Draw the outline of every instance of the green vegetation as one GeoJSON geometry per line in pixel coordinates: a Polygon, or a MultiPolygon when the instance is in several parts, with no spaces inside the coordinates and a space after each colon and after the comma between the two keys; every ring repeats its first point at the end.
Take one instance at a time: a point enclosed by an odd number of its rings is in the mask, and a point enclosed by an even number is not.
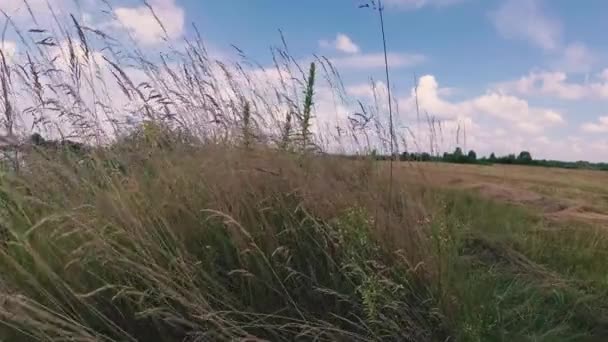
{"type": "MultiPolygon", "coordinates": [[[[401,153],[396,159],[403,161],[429,161],[468,164],[505,164],[535,166],[574,169],[601,170],[608,171],[608,163],[595,163],[584,161],[568,162],[564,161],[540,159],[533,159],[529,151],[521,151],[518,155],[512,154],[498,157],[493,153],[488,157],[477,158],[476,152],[472,150],[465,154],[460,147],[457,147],[453,153],[449,153],[445,152],[442,156],[434,156],[427,152],[420,153],[416,152],[409,153],[405,152],[401,153]]],[[[389,160],[391,155],[381,155],[377,154],[374,159],[381,160],[389,160]]],[[[348,158],[358,158],[353,156],[348,158]]]]}
{"type": "Polygon", "coordinates": [[[586,226],[549,223],[539,218],[536,214],[514,206],[479,199],[467,194],[453,193],[446,204],[446,225],[457,227],[457,255],[449,259],[457,261],[452,265],[454,274],[451,288],[459,294],[461,314],[457,316],[458,340],[475,341],[500,341],[505,340],[528,341],[598,341],[608,336],[608,322],[606,314],[608,307],[608,282],[606,265],[598,260],[606,260],[605,251],[608,246],[608,240],[604,232],[586,226]]]}

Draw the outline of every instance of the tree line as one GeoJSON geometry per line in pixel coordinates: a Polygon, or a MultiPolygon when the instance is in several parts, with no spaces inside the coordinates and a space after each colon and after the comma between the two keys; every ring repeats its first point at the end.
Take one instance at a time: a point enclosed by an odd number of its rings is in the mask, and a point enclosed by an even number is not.
{"type": "MultiPolygon", "coordinates": [[[[534,166],[553,167],[573,169],[582,169],[603,170],[608,171],[608,163],[595,163],[584,161],[569,162],[565,161],[541,159],[534,159],[529,151],[522,151],[518,154],[510,154],[497,157],[495,153],[479,158],[474,150],[470,150],[466,154],[459,146],[451,153],[446,152],[442,155],[433,155],[427,152],[404,152],[394,156],[393,160],[408,161],[431,162],[441,162],[465,164],[487,164],[485,165],[498,164],[527,165],[534,166]]],[[[372,151],[372,158],[379,160],[391,160],[390,155],[385,155],[379,154],[375,151],[372,151]]]]}

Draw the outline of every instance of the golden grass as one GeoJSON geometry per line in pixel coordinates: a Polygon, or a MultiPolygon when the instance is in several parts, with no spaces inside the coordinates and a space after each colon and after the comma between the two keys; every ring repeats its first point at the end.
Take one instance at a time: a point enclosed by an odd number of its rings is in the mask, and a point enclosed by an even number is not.
{"type": "Polygon", "coordinates": [[[2,321],[12,328],[3,331],[4,337],[27,341],[27,335],[44,340],[145,340],[162,333],[162,341],[179,341],[188,336],[227,339],[255,336],[287,341],[299,334],[328,340],[339,339],[374,340],[382,336],[427,339],[442,331],[432,327],[437,319],[427,305],[432,305],[432,295],[424,284],[438,276],[437,259],[426,251],[432,248],[424,207],[419,204],[424,192],[397,190],[390,206],[386,202],[386,179],[374,172],[372,163],[283,153],[264,148],[246,149],[226,147],[177,145],[168,150],[137,148],[148,157],[142,159],[116,155],[126,166],[126,174],[105,169],[99,156],[93,166],[78,166],[67,160],[32,157],[18,176],[5,178],[3,208],[13,238],[0,257],[5,285],[2,321]],[[390,315],[395,321],[392,327],[381,322],[379,315],[390,315]],[[387,210],[392,210],[391,221],[387,222],[387,210]],[[423,290],[410,297],[412,288],[423,290]]]}

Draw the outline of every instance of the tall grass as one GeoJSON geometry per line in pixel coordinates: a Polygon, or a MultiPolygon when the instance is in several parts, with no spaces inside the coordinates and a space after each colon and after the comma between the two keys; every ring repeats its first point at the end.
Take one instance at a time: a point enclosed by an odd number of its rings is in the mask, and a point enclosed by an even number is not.
{"type": "Polygon", "coordinates": [[[9,23],[28,49],[10,62],[3,57],[1,70],[6,134],[27,135],[33,130],[51,138],[70,138],[90,144],[85,152],[22,146],[18,159],[8,154],[18,168],[6,166],[0,178],[0,224],[5,236],[0,251],[0,340],[12,341],[171,341],[251,340],[396,341],[576,340],[606,337],[608,310],[604,264],[600,263],[606,238],[581,232],[554,234],[546,231],[542,220],[525,210],[433,188],[431,184],[402,178],[398,171],[369,159],[348,160],[327,154],[326,144],[364,154],[389,141],[392,149],[395,139],[391,120],[387,134],[378,102],[370,106],[359,102],[359,111],[336,125],[336,132],[323,130],[317,107],[319,96],[331,93],[336,100],[349,104],[337,71],[326,58],[315,58],[307,71],[289,54],[287,44],[273,50],[273,68],[264,69],[238,49],[239,63],[212,59],[199,36],[157,56],[117,43],[109,34],[83,25],[74,15],[69,28],[58,19],[53,23],[56,36],[41,28],[23,32],[8,17],[9,23]],[[574,240],[578,246],[569,253],[563,249],[574,240]]]}
{"type": "Polygon", "coordinates": [[[169,151],[139,144],[134,153],[148,153],[146,160],[127,159],[127,174],[113,173],[97,164],[93,167],[69,168],[63,162],[30,161],[30,168],[15,179],[7,178],[3,211],[13,237],[1,254],[5,293],[2,316],[7,339],[22,339],[127,340],[237,339],[254,337],[275,340],[310,339],[333,340],[377,340],[382,339],[429,340],[442,334],[440,317],[432,311],[434,295],[424,283],[434,272],[434,259],[417,249],[429,243],[423,227],[412,218],[424,214],[418,206],[409,207],[408,193],[400,194],[399,226],[408,232],[396,239],[397,221],[393,229],[382,233],[373,229],[372,204],[383,197],[381,183],[358,175],[367,165],[345,165],[339,160],[310,160],[305,171],[292,157],[265,149],[249,151],[208,146],[191,147],[173,143],[169,151]]]}

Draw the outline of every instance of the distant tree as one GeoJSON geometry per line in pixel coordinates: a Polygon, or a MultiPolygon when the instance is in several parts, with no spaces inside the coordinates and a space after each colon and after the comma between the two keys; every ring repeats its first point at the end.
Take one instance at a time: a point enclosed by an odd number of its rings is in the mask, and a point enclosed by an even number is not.
{"type": "Polygon", "coordinates": [[[461,148],[459,147],[457,147],[454,152],[453,155],[456,160],[461,159],[464,155],[461,148]]]}
{"type": "Polygon", "coordinates": [[[490,154],[489,161],[492,162],[496,162],[497,159],[494,153],[493,152],[490,154]]]}
{"type": "Polygon", "coordinates": [[[532,160],[533,160],[531,154],[527,151],[521,151],[517,158],[517,162],[520,164],[531,164],[532,160]]]}
{"type": "Polygon", "coordinates": [[[403,152],[400,156],[400,158],[398,158],[402,161],[406,161],[409,160],[409,153],[407,152],[403,152]]]}
{"type": "Polygon", "coordinates": [[[431,159],[431,155],[429,153],[425,152],[423,152],[422,154],[421,152],[420,159],[422,161],[430,161],[431,159]]]}
{"type": "Polygon", "coordinates": [[[475,151],[474,150],[470,150],[468,153],[467,157],[467,161],[470,163],[475,163],[477,160],[477,156],[475,151]]]}
{"type": "Polygon", "coordinates": [[[468,156],[464,154],[461,148],[459,147],[457,147],[452,155],[451,162],[458,163],[467,163],[468,161],[468,156]]]}

